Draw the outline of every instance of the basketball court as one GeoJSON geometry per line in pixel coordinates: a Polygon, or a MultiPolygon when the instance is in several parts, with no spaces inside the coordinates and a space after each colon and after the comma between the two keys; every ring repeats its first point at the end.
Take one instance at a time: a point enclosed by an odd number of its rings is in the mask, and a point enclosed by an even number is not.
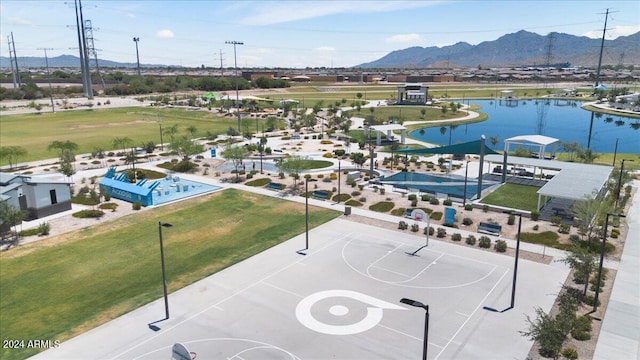
{"type": "Polygon", "coordinates": [[[549,265],[523,260],[519,261],[515,308],[507,310],[511,298],[513,257],[430,239],[430,244],[414,256],[408,255],[425,244],[425,235],[387,230],[342,219],[336,219],[309,232],[309,248],[304,256],[296,252],[305,246],[304,234],[174,293],[169,295],[170,319],[164,320],[164,301],[160,299],[64,343],[58,348],[39,354],[36,359],[171,359],[173,345],[180,342],[197,359],[418,359],[422,357],[426,310],[399,302],[401,298],[409,298],[429,305],[428,359],[524,359],[532,344],[517,332],[526,329],[526,314],[535,319],[535,306],[548,311],[568,273],[564,265],[553,262],[549,265]]]}

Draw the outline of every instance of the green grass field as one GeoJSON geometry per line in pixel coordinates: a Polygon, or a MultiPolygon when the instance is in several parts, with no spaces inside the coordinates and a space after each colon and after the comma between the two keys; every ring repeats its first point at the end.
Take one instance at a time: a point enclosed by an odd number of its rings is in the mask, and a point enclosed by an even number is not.
{"type": "Polygon", "coordinates": [[[505,183],[496,190],[482,199],[482,203],[529,211],[535,211],[537,206],[538,198],[537,192],[539,187],[507,183],[505,183]]]}
{"type": "MultiPolygon", "coordinates": [[[[218,193],[153,209],[32,244],[25,245],[0,254],[0,292],[1,334],[4,339],[40,339],[63,340],[79,334],[163,296],[159,254],[158,221],[171,223],[173,227],[164,229],[163,234],[169,292],[174,291],[254,255],[303,232],[305,227],[305,205],[235,190],[225,190],[218,193]]],[[[338,216],[339,212],[311,207],[309,220],[312,228],[338,216]]],[[[21,351],[0,349],[0,359],[21,359],[34,354],[34,350],[21,351]]]]}

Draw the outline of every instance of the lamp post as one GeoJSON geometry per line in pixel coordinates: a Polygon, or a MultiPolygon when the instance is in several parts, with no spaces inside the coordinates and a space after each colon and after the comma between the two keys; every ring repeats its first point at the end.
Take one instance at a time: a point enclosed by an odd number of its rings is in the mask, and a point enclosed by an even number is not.
{"type": "Polygon", "coordinates": [[[425,326],[423,342],[423,354],[422,359],[427,360],[428,337],[429,325],[429,306],[417,301],[405,298],[401,298],[400,302],[411,306],[423,308],[425,311],[425,326]]]}
{"type": "Polygon", "coordinates": [[[615,202],[614,207],[614,209],[617,209],[619,197],[620,197],[622,181],[622,177],[624,169],[624,165],[625,161],[629,161],[632,162],[635,160],[627,159],[622,159],[620,171],[619,176],[615,202]]]}
{"type": "Polygon", "coordinates": [[[621,214],[607,213],[604,226],[604,230],[601,248],[599,265],[598,274],[595,293],[593,306],[592,313],[594,313],[597,311],[599,294],[600,290],[600,285],[602,277],[602,273],[604,256],[606,246],[606,242],[608,227],[609,216],[626,217],[625,215],[621,214]]]}
{"type": "Polygon", "coordinates": [[[244,43],[239,41],[225,41],[226,44],[232,44],[234,48],[234,66],[235,78],[236,100],[236,109],[238,117],[238,132],[242,133],[241,132],[241,121],[239,101],[238,78],[237,66],[236,45],[244,45],[244,43]]]}
{"type": "Polygon", "coordinates": [[[465,171],[464,187],[463,196],[463,207],[466,206],[467,192],[467,185],[468,169],[468,165],[470,161],[467,160],[466,162],[465,171]]]}
{"type": "Polygon", "coordinates": [[[135,42],[136,48],[137,66],[137,74],[140,78],[141,75],[140,64],[139,58],[138,43],[140,39],[139,37],[133,37],[133,41],[135,42]]]}
{"type": "Polygon", "coordinates": [[[163,245],[162,228],[165,227],[167,228],[172,227],[172,224],[163,222],[159,222],[158,225],[159,237],[160,247],[161,263],[163,282],[164,301],[165,305],[165,320],[169,320],[169,311],[168,300],[167,285],[164,254],[163,245]]]}
{"type": "Polygon", "coordinates": [[[338,195],[337,202],[339,203],[341,199],[340,195],[341,195],[340,189],[341,177],[341,162],[342,161],[338,160],[338,195]]]}
{"type": "Polygon", "coordinates": [[[309,248],[309,218],[308,201],[309,197],[308,190],[308,183],[311,181],[317,181],[314,179],[310,179],[309,177],[305,177],[305,248],[297,252],[302,255],[307,255],[301,251],[308,250],[309,248]]]}
{"type": "Polygon", "coordinates": [[[521,234],[522,218],[522,214],[515,212],[505,212],[511,215],[515,215],[519,216],[518,228],[517,237],[516,250],[514,264],[513,278],[512,283],[511,300],[509,309],[514,308],[515,300],[516,283],[517,279],[517,273],[519,256],[520,238],[521,234]]]}

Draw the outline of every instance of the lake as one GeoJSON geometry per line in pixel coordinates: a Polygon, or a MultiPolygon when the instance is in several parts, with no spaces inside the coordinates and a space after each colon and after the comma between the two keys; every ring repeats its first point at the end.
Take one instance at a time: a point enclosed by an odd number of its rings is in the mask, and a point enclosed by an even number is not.
{"type": "MultiPolygon", "coordinates": [[[[489,141],[489,137],[497,137],[499,141],[495,148],[499,150],[504,150],[504,140],[511,137],[522,135],[543,135],[559,139],[562,142],[577,142],[586,148],[589,141],[590,125],[593,113],[581,108],[582,102],[563,100],[532,99],[507,102],[503,100],[469,100],[469,104],[476,104],[481,106],[480,111],[489,115],[487,120],[473,124],[461,125],[449,132],[449,125],[444,128],[444,135],[440,126],[424,128],[424,134],[419,130],[411,131],[410,136],[416,139],[436,144],[447,145],[451,135],[451,144],[478,140],[483,133],[486,137],[488,147],[494,147],[489,141]]],[[[640,153],[640,119],[603,114],[594,114],[591,132],[590,148],[595,152],[613,153],[615,149],[616,138],[618,138],[618,153],[640,153]]]]}

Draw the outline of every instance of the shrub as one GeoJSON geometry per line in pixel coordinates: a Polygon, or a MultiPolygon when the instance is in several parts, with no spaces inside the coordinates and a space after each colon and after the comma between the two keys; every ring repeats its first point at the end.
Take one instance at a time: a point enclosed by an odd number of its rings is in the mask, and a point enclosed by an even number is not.
{"type": "Polygon", "coordinates": [[[413,201],[416,200],[417,202],[417,195],[415,194],[409,194],[407,198],[409,201],[413,201]]]}
{"type": "Polygon", "coordinates": [[[495,245],[494,243],[494,248],[496,251],[497,252],[506,252],[507,248],[507,244],[506,241],[499,239],[501,240],[496,240],[495,245]]]}
{"type": "Polygon", "coordinates": [[[408,228],[408,224],[404,221],[400,221],[398,225],[398,229],[402,230],[406,230],[408,228]]]}
{"type": "Polygon", "coordinates": [[[463,225],[468,226],[472,224],[473,224],[473,220],[471,218],[467,217],[466,217],[464,218],[463,219],[463,225]]]}
{"type": "Polygon", "coordinates": [[[103,196],[105,201],[110,201],[111,199],[111,195],[108,193],[104,193],[103,196]]]}
{"type": "Polygon", "coordinates": [[[421,195],[421,200],[424,201],[430,201],[430,196],[426,194],[422,194],[424,195],[421,195]]]}
{"type": "Polygon", "coordinates": [[[591,324],[592,318],[589,316],[584,315],[577,318],[571,331],[571,334],[574,339],[581,341],[589,340],[591,338],[592,322],[591,324]]]}
{"type": "Polygon", "coordinates": [[[426,236],[427,232],[428,234],[429,235],[431,236],[434,235],[435,231],[434,227],[431,226],[427,227],[429,228],[425,227],[423,232],[426,236]]]}
{"type": "Polygon", "coordinates": [[[110,210],[115,211],[118,205],[115,203],[102,203],[104,204],[100,204],[99,208],[102,210],[110,210]]]}
{"type": "Polygon", "coordinates": [[[467,245],[475,245],[476,241],[476,239],[474,235],[468,235],[465,241],[467,245]]]}
{"type": "Polygon", "coordinates": [[[433,197],[429,199],[429,203],[432,205],[439,205],[439,200],[437,198],[433,197]]]}
{"type": "Polygon", "coordinates": [[[570,231],[570,225],[568,224],[564,224],[564,223],[559,225],[558,232],[564,234],[568,234],[570,231]]]}
{"type": "Polygon", "coordinates": [[[329,175],[329,179],[332,180],[337,180],[338,177],[336,173],[332,173],[329,175]]]}
{"type": "Polygon", "coordinates": [[[462,239],[462,235],[459,233],[454,233],[453,235],[452,233],[451,239],[454,241],[461,241],[462,239]]]}
{"type": "Polygon", "coordinates": [[[417,205],[417,199],[413,199],[412,201],[411,199],[411,207],[416,207],[417,205]]]}
{"type": "Polygon", "coordinates": [[[540,230],[539,229],[539,225],[537,224],[533,226],[533,230],[536,231],[540,230]]]}
{"type": "Polygon", "coordinates": [[[414,232],[418,232],[419,230],[419,225],[416,223],[415,223],[411,225],[411,231],[414,232]]]}
{"type": "Polygon", "coordinates": [[[49,223],[47,222],[42,222],[44,223],[40,223],[38,227],[38,234],[42,236],[44,236],[49,235],[51,227],[49,223]]]}
{"type": "Polygon", "coordinates": [[[551,219],[551,223],[554,225],[559,226],[561,224],[562,220],[563,219],[559,216],[552,216],[551,219]]]}
{"type": "Polygon", "coordinates": [[[132,209],[135,210],[140,210],[142,206],[140,201],[135,201],[137,202],[132,203],[132,209]]]}
{"type": "Polygon", "coordinates": [[[38,235],[39,233],[39,229],[37,228],[33,228],[31,229],[23,230],[18,233],[20,237],[24,237],[38,235]]]}
{"type": "Polygon", "coordinates": [[[98,218],[104,215],[104,212],[100,210],[82,210],[72,214],[73,217],[82,218],[98,218]]]}
{"type": "Polygon", "coordinates": [[[566,348],[561,351],[562,356],[567,359],[573,360],[578,359],[578,351],[572,348],[566,348]]]}
{"type": "Polygon", "coordinates": [[[451,206],[452,204],[452,200],[448,198],[443,201],[443,205],[447,206],[451,206]]]}
{"type": "Polygon", "coordinates": [[[351,194],[351,196],[356,197],[361,195],[361,192],[359,191],[352,191],[351,194]]]}
{"type": "Polygon", "coordinates": [[[515,216],[514,214],[510,214],[508,218],[507,224],[510,225],[514,225],[515,221],[515,216]]]}
{"type": "Polygon", "coordinates": [[[387,212],[394,208],[394,202],[383,201],[377,203],[370,206],[369,207],[370,210],[378,212],[387,212]]]}
{"type": "MultiPolygon", "coordinates": [[[[583,303],[584,303],[589,306],[593,306],[594,304],[594,300],[595,300],[593,295],[587,295],[583,297],[583,303]]],[[[597,305],[599,306],[601,305],[601,301],[599,299],[597,305]]]]}
{"type": "Polygon", "coordinates": [[[465,210],[468,211],[472,211],[473,209],[473,208],[472,204],[466,204],[464,207],[465,210]]]}
{"type": "Polygon", "coordinates": [[[437,231],[436,237],[437,236],[439,238],[444,238],[446,235],[446,229],[442,228],[438,228],[437,231]]]}
{"type": "Polygon", "coordinates": [[[540,212],[538,211],[532,211],[531,214],[531,218],[533,221],[537,221],[539,220],[540,212]]]}
{"type": "Polygon", "coordinates": [[[489,237],[485,236],[481,236],[478,243],[479,247],[484,248],[490,248],[491,244],[491,240],[489,237]]]}
{"type": "Polygon", "coordinates": [[[489,206],[485,204],[482,208],[483,212],[485,212],[485,213],[489,211],[489,206]]]}

